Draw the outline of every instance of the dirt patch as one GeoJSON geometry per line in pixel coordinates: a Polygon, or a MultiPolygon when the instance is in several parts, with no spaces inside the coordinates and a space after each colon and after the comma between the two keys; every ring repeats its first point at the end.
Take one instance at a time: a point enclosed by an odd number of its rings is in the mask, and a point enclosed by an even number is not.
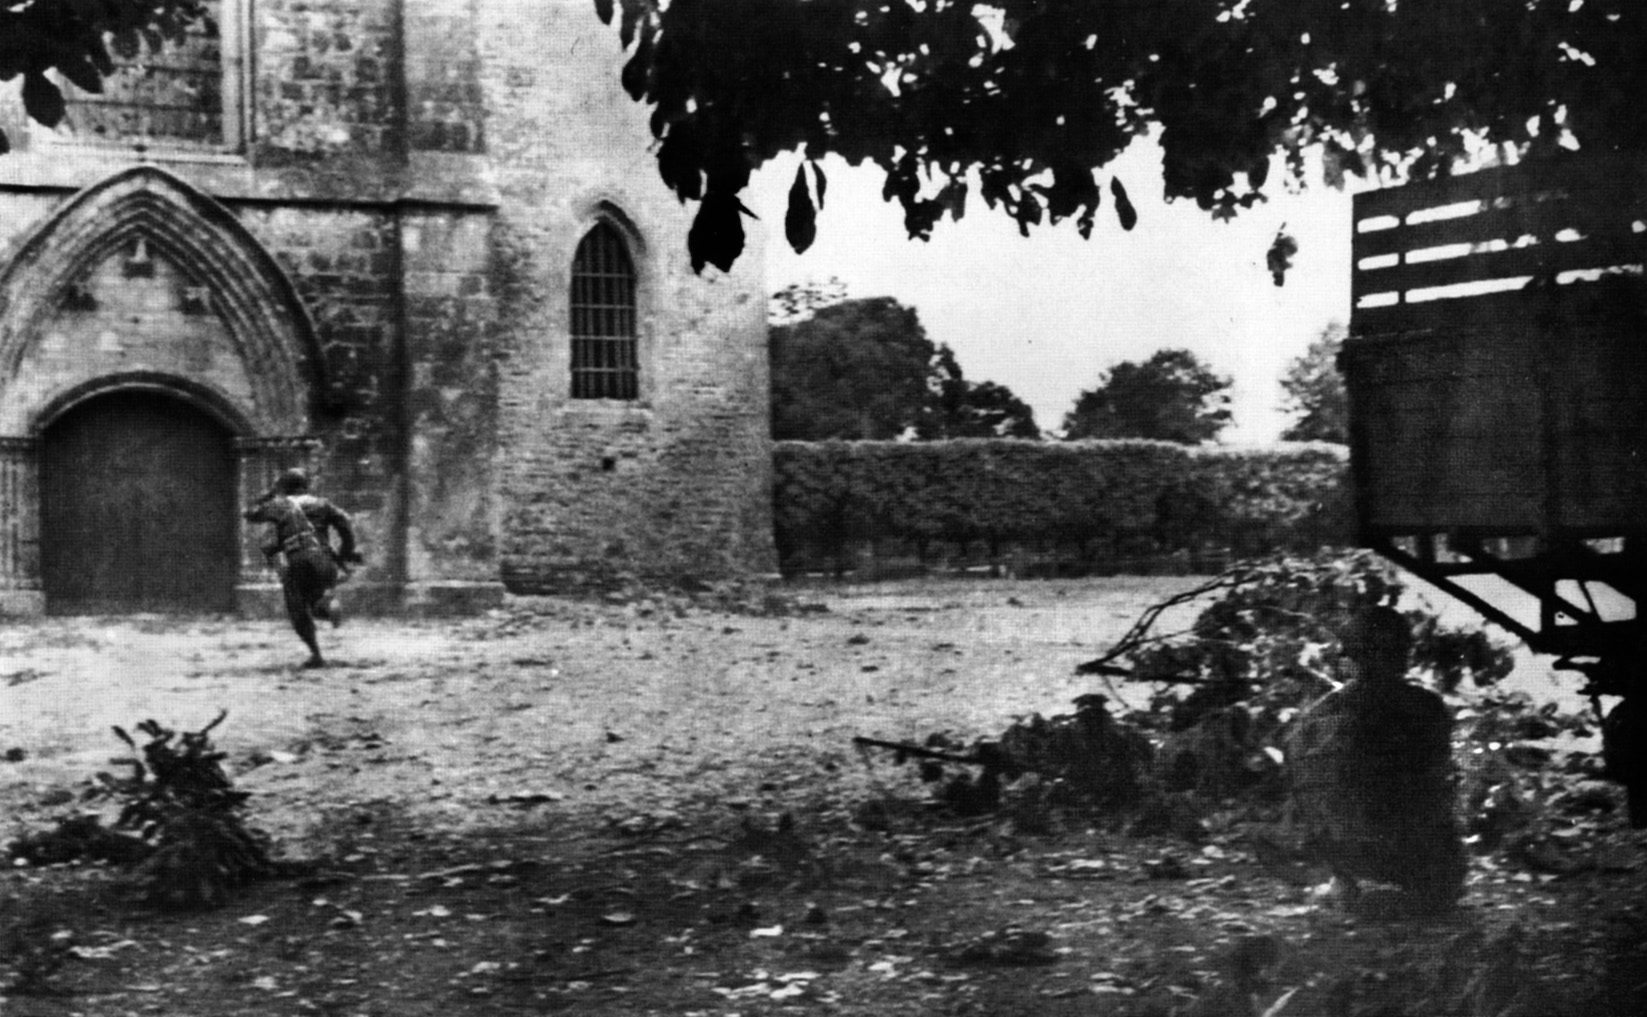
{"type": "Polygon", "coordinates": [[[944,727],[976,734],[1001,728],[1017,713],[1061,710],[1093,684],[1070,669],[1123,631],[1141,605],[1187,581],[1133,579],[1087,584],[942,584],[797,591],[797,600],[829,609],[781,617],[695,611],[661,599],[614,604],[528,599],[490,617],[449,623],[364,620],[326,635],[334,666],[318,673],[299,670],[302,647],[274,622],[57,619],[0,629],[5,672],[29,677],[3,689],[0,749],[19,747],[27,758],[0,771],[0,804],[26,810],[31,796],[82,781],[116,748],[109,727],[151,717],[181,728],[196,728],[227,706],[231,715],[217,736],[243,786],[258,793],[259,817],[282,837],[303,837],[314,827],[313,802],[383,798],[439,823],[486,824],[497,814],[495,796],[554,792],[562,809],[645,808],[684,796],[712,802],[792,773],[791,757],[840,766],[853,759],[851,734],[910,739],[944,727]]]}
{"type": "Polygon", "coordinates": [[[0,888],[19,916],[11,966],[36,943],[56,996],[12,995],[7,1014],[798,1013],[1263,1013],[1490,1013],[1497,998],[1527,1000],[1529,979],[1567,1013],[1638,1012],[1641,938],[1639,849],[1615,824],[1562,873],[1476,863],[1462,913],[1422,923],[1352,919],[1310,892],[1316,875],[1274,860],[1236,824],[1217,820],[1203,843],[1121,837],[1099,816],[1064,816],[1033,837],[999,816],[963,821],[933,812],[912,772],[852,751],[852,734],[917,740],[938,729],[980,736],[1032,711],[1057,712],[1095,685],[1071,669],[1107,646],[1149,604],[1193,579],[1112,579],[1062,582],[934,582],[790,590],[828,610],[768,616],[703,611],[666,598],[610,603],[525,599],[489,617],[451,623],[354,622],[324,638],[338,665],[322,673],[297,670],[303,648],[275,623],[154,619],[54,620],[0,627],[0,747],[21,757],[0,765],[1,838],[47,826],[121,747],[108,730],[147,717],[196,728],[229,707],[218,741],[238,786],[253,793],[249,815],[290,853],[324,860],[320,874],[247,886],[223,911],[169,917],[138,907],[118,874],[100,867],[13,870],[0,888]]]}

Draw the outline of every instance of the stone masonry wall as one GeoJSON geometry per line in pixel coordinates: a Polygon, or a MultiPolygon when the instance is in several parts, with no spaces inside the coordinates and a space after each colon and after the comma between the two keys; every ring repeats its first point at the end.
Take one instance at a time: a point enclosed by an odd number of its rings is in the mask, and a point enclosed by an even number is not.
{"type": "MultiPolygon", "coordinates": [[[[252,403],[252,383],[227,327],[213,307],[209,294],[196,287],[161,251],[143,250],[141,262],[131,256],[139,252],[129,248],[112,252],[80,280],[18,364],[7,393],[11,405],[37,407],[53,396],[110,374],[164,373],[192,379],[243,406],[252,403]]],[[[22,431],[28,421],[11,421],[8,430],[22,431]]]]}
{"type": "Polygon", "coordinates": [[[292,281],[314,323],[331,391],[323,394],[311,428],[321,442],[316,468],[321,491],[356,516],[370,565],[359,576],[362,582],[399,581],[404,577],[404,559],[399,525],[403,475],[402,384],[399,351],[397,231],[394,217],[382,211],[255,206],[237,208],[241,221],[274,256],[292,281]]]}
{"type": "Polygon", "coordinates": [[[624,572],[713,576],[773,571],[762,255],[757,224],[751,223],[752,243],[731,274],[692,274],[683,243],[691,216],[660,183],[647,146],[646,111],[613,86],[623,59],[614,29],[601,25],[585,0],[555,0],[523,8],[495,4],[481,11],[481,43],[490,128],[488,143],[502,197],[498,224],[505,322],[500,404],[504,578],[517,589],[556,588],[624,572]],[[641,398],[631,403],[569,398],[569,267],[578,242],[602,216],[628,234],[638,276],[641,398]],[[576,52],[577,61],[553,58],[576,52]]]}
{"type": "Polygon", "coordinates": [[[326,159],[334,169],[396,152],[404,147],[403,101],[397,3],[392,0],[259,0],[254,5],[253,44],[256,54],[254,143],[257,160],[261,164],[326,159]]]}
{"type": "Polygon", "coordinates": [[[415,582],[497,580],[497,530],[498,390],[497,335],[501,327],[491,272],[491,217],[425,211],[404,214],[402,230],[404,296],[409,374],[405,406],[411,435],[408,464],[408,578],[415,582]]]}
{"type": "Polygon", "coordinates": [[[486,150],[486,118],[475,23],[478,0],[407,0],[403,17],[405,42],[409,148],[415,152],[483,154],[486,150]]]}
{"type": "MultiPolygon", "coordinates": [[[[250,5],[247,140],[243,150],[178,158],[161,150],[58,144],[24,122],[14,89],[0,89],[0,118],[17,148],[0,159],[0,255],[76,193],[144,160],[224,204],[283,270],[314,329],[325,380],[308,421],[323,492],[356,513],[370,562],[359,584],[482,585],[502,577],[519,589],[551,589],[619,572],[714,576],[776,571],[771,541],[764,300],[759,226],[734,272],[693,275],[684,248],[690,216],[656,178],[645,115],[617,86],[622,59],[615,29],[599,24],[589,0],[505,4],[468,0],[258,0],[250,5]],[[627,235],[637,271],[642,397],[631,402],[570,399],[569,270],[579,240],[602,219],[627,235]]],[[[173,278],[162,257],[152,276],[131,279],[113,258],[88,277],[93,303],[59,315],[56,337],[31,348],[27,367],[45,384],[111,372],[138,355],[157,372],[207,384],[237,400],[249,385],[218,320],[185,306],[187,279],[173,278]],[[99,314],[138,315],[142,328],[114,330],[99,314]]]]}

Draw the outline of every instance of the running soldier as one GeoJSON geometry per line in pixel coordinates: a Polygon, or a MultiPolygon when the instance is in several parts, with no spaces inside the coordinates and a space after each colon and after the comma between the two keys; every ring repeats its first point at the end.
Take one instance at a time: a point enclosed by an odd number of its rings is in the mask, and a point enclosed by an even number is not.
{"type": "Polygon", "coordinates": [[[349,516],[326,499],[310,494],[308,476],[301,468],[284,472],[273,488],[243,514],[246,521],[269,523],[272,529],[261,547],[266,559],[280,574],[285,607],[292,626],[312,654],[303,667],[317,668],[326,666],[317,639],[315,618],[328,619],[335,628],[342,623],[342,610],[333,588],[346,573],[346,566],[364,561],[355,546],[355,537],[349,516]],[[337,548],[332,547],[331,533],[335,530],[339,538],[337,548]]]}

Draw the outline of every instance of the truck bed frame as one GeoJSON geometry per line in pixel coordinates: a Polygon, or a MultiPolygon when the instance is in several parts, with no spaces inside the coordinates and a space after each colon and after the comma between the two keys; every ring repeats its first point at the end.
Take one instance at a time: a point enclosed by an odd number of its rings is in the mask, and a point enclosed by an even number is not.
{"type": "Polygon", "coordinates": [[[1643,637],[1639,608],[1647,585],[1647,260],[1647,162],[1637,157],[1575,155],[1557,160],[1503,167],[1356,195],[1354,208],[1352,320],[1340,362],[1349,395],[1352,464],[1360,540],[1523,638],[1535,651],[1561,655],[1597,683],[1612,685],[1643,637]]]}

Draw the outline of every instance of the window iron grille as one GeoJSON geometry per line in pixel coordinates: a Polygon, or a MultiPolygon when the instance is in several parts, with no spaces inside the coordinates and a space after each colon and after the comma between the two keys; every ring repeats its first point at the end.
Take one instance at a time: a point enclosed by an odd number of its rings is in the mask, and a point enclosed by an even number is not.
{"type": "Polygon", "coordinates": [[[581,240],[573,261],[571,301],[571,394],[574,399],[635,400],[638,396],[638,364],[636,318],[636,273],[623,236],[611,224],[599,223],[581,240]]]}

